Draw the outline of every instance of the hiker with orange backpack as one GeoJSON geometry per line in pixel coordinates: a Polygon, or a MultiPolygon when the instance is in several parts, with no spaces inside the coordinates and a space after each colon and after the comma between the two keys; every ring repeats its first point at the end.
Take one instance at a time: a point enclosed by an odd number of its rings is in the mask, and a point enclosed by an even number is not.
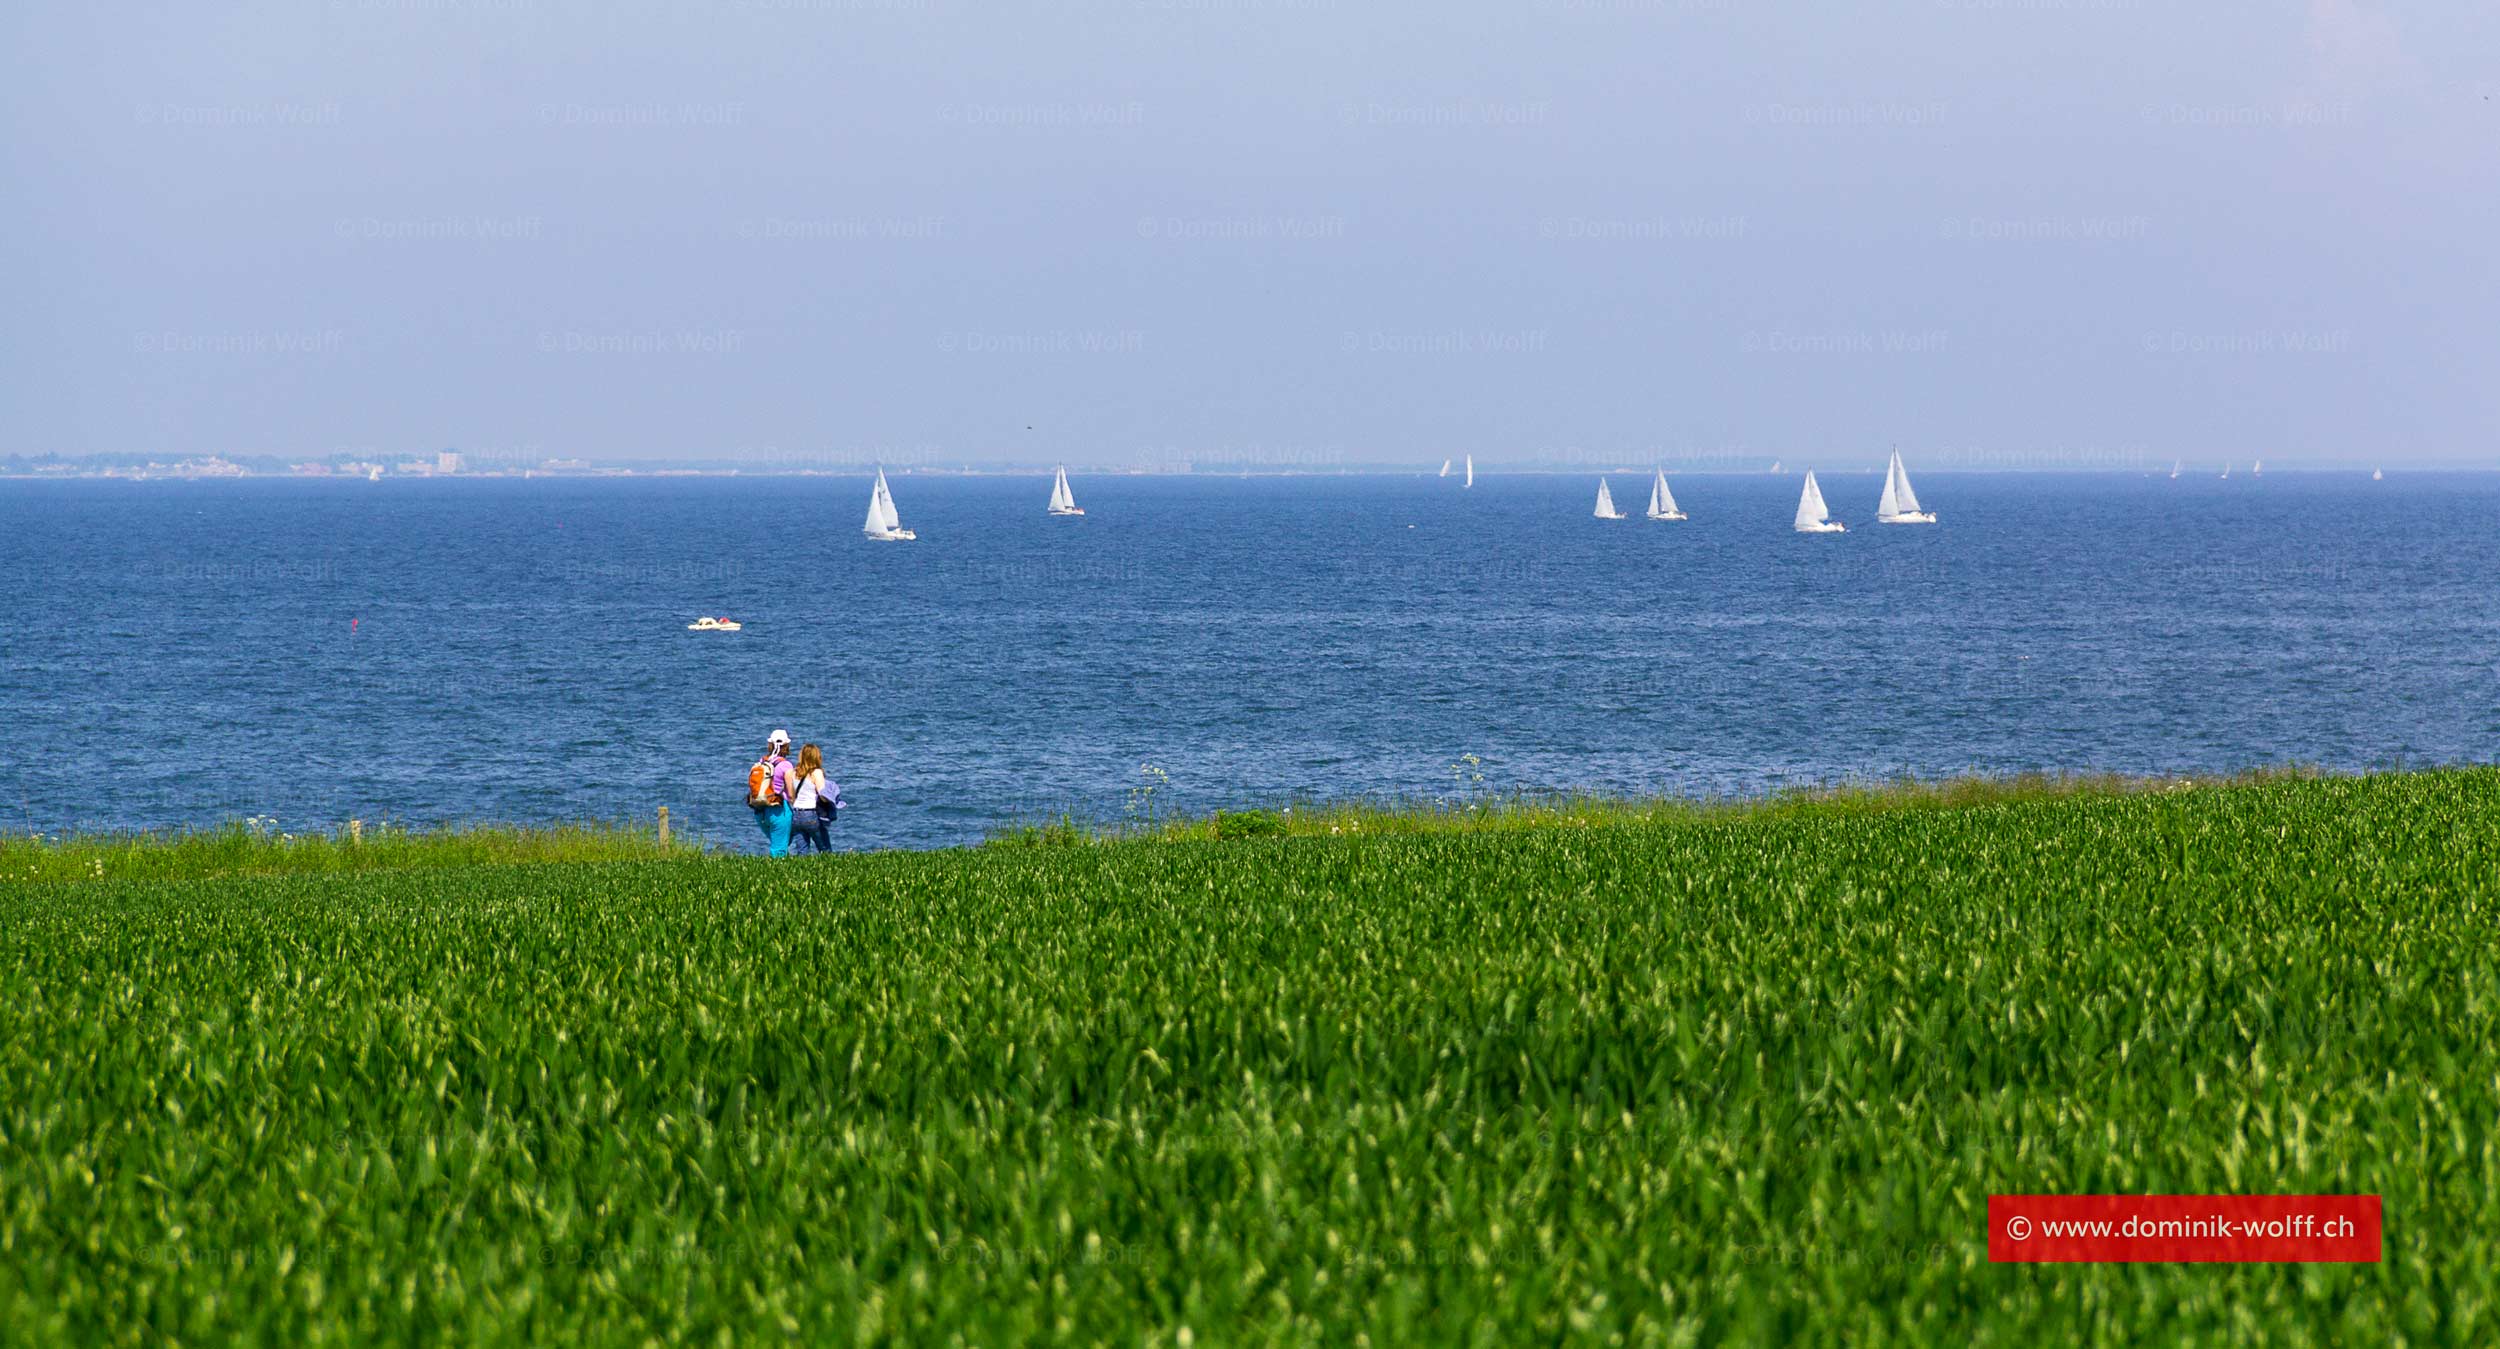
{"type": "Polygon", "coordinates": [[[768,854],[773,857],[786,857],[789,853],[792,823],[793,771],[786,754],[790,741],[786,731],[777,728],[771,733],[763,756],[749,770],[747,802],[767,842],[768,854]]]}

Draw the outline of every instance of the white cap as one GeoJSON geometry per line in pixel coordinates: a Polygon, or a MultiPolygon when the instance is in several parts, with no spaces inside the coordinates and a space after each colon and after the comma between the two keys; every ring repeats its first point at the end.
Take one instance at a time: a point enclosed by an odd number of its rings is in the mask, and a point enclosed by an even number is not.
{"type": "Polygon", "coordinates": [[[768,738],[768,746],[775,746],[786,747],[791,741],[785,729],[774,729],[768,738]]]}

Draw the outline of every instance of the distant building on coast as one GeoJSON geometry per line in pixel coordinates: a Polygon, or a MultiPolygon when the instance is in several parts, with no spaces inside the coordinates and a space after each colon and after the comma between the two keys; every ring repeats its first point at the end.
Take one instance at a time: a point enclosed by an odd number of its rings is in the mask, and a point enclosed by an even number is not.
{"type": "Polygon", "coordinates": [[[439,475],[457,475],[465,470],[464,458],[460,452],[446,449],[436,455],[434,472],[439,475]]]}

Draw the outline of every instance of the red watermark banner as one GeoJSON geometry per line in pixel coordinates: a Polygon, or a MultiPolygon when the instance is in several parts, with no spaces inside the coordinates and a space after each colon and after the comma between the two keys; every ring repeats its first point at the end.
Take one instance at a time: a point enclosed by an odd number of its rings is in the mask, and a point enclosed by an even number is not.
{"type": "Polygon", "coordinates": [[[1988,1252],[1991,1262],[2379,1262],[2382,1257],[2382,1203],[2379,1195],[1991,1195],[1988,1204],[1988,1252]]]}

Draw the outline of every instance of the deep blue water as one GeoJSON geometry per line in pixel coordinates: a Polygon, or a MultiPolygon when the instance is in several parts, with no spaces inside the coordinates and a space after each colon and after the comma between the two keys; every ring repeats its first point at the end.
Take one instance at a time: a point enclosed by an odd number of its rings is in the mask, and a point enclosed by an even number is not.
{"type": "Polygon", "coordinates": [[[1726,794],[1855,776],[2039,769],[2225,770],[2294,760],[2339,768],[2500,758],[2500,475],[2279,473],[2260,478],[1918,474],[1935,527],[1874,526],[1878,473],[1823,476],[1845,536],[1794,535],[1795,476],[1680,476],[1686,524],[1641,521],[1642,478],[1613,478],[1627,522],[1590,519],[1593,476],[1297,478],[1077,477],[1084,520],[1046,518],[1047,479],[897,477],[894,489],[916,544],[864,541],[861,479],[0,482],[0,815],[35,830],[180,826],[261,813],[294,830],[356,817],[427,822],[641,816],[666,803],[680,827],[749,846],[742,773],[772,727],[822,742],[852,804],[837,833],[851,847],[968,842],[997,822],[1061,812],[1120,820],[1148,762],[1169,773],[1155,809],[1448,792],[1460,756],[1480,755],[1485,787],[1726,794]],[[741,618],[740,634],[685,632],[705,612],[741,618]]]}

